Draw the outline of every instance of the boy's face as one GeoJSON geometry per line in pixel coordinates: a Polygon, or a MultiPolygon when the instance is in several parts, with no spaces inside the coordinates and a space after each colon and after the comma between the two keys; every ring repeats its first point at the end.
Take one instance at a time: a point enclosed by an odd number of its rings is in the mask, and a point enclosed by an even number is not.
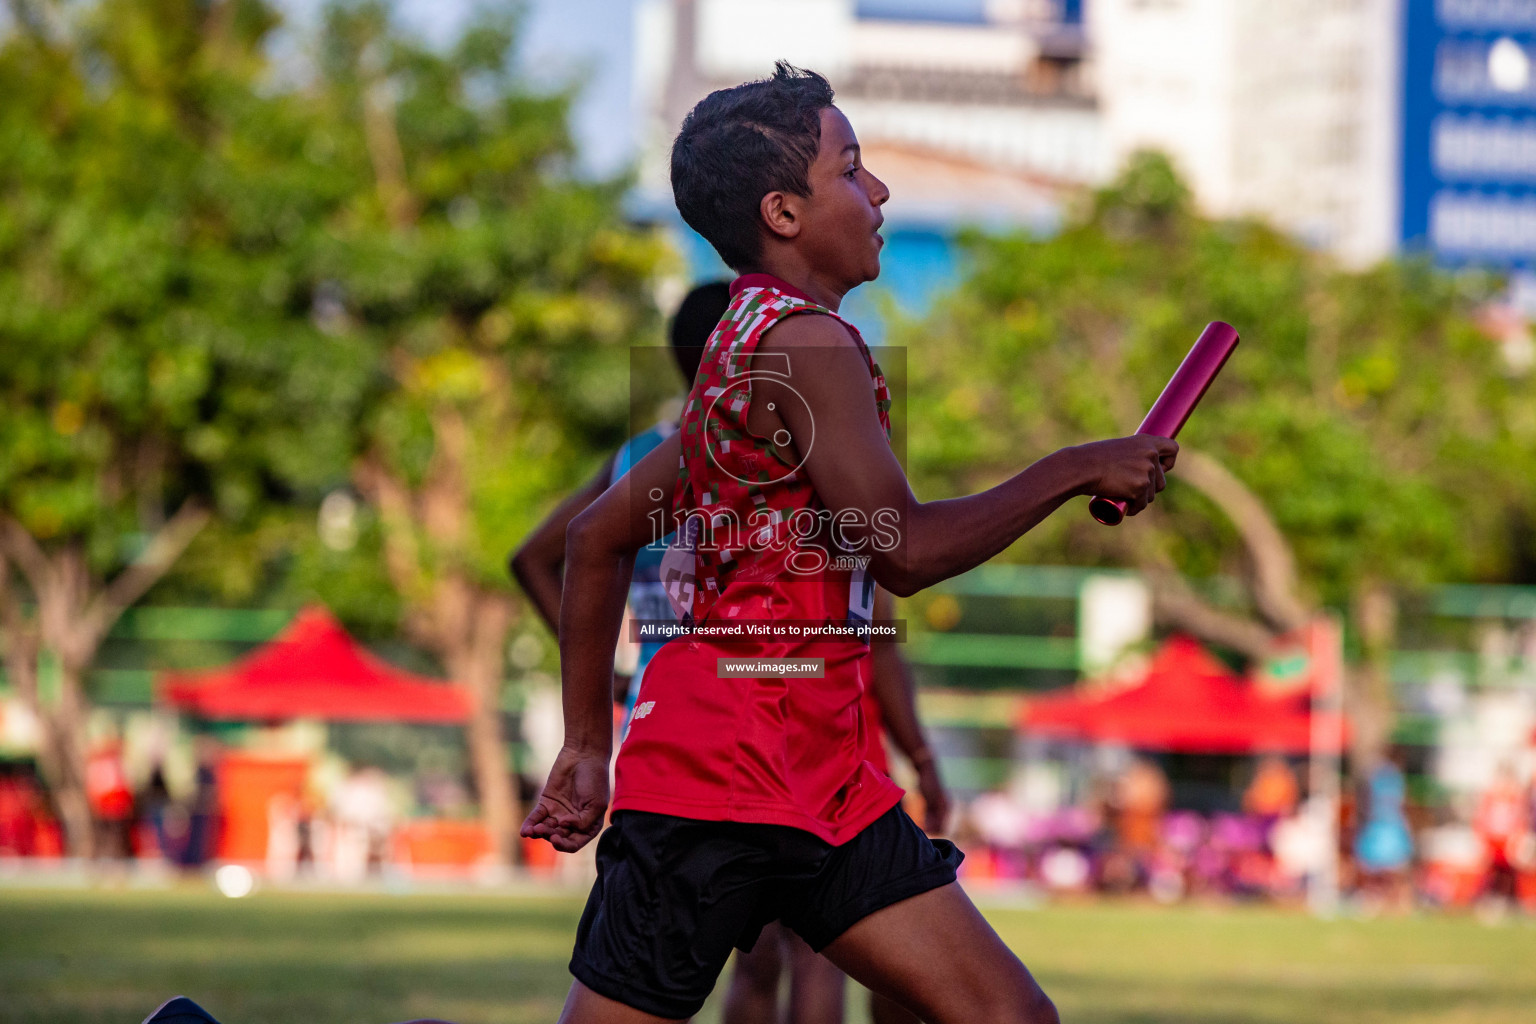
{"type": "Polygon", "coordinates": [[[800,209],[800,236],[795,242],[814,267],[850,288],[878,277],[883,240],[877,232],[884,220],[880,208],[890,196],[888,188],[862,166],[859,143],[846,117],[835,106],[821,110],[819,151],[809,170],[810,197],[796,197],[800,209]]]}

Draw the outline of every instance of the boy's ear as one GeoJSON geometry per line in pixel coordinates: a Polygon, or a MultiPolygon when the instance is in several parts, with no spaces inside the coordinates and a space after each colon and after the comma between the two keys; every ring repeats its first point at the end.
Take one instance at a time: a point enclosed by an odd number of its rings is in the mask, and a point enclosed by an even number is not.
{"type": "Polygon", "coordinates": [[[800,221],[795,197],[782,191],[772,191],[764,195],[760,203],[760,213],[769,230],[776,236],[786,239],[796,237],[800,230],[800,221]]]}

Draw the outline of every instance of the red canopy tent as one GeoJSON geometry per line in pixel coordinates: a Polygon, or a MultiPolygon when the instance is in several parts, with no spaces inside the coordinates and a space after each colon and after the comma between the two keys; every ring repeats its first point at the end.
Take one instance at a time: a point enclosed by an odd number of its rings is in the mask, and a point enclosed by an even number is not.
{"type": "Polygon", "coordinates": [[[216,719],[277,720],[308,717],[348,721],[380,721],[455,724],[468,720],[471,700],[461,687],[415,676],[374,657],[354,641],[326,609],[313,606],[301,612],[277,638],[227,667],[195,672],[165,672],[157,684],[162,699],[193,714],[216,719]]]}
{"type": "Polygon", "coordinates": [[[1259,751],[1306,753],[1311,747],[1311,715],[1306,692],[1270,697],[1232,673],[1192,638],[1179,636],[1169,640],[1155,655],[1142,681],[1128,687],[1098,692],[1073,689],[1050,692],[1025,703],[1019,723],[1026,732],[1088,742],[1115,742],[1138,748],[1201,753],[1245,753],[1259,751]]]}

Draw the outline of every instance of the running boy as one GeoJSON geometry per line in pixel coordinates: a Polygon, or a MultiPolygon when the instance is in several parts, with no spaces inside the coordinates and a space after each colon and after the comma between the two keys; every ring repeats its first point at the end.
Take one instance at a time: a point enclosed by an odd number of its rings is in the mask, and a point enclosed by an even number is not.
{"type": "MultiPolygon", "coordinates": [[[[732,302],[707,348],[680,427],[569,526],[560,626],[566,742],[522,831],[569,852],[598,835],[609,803],[611,661],[635,552],[680,522],[679,551],[694,553],[671,580],[694,625],[866,619],[874,582],[902,596],[967,570],[995,555],[1073,496],[1094,493],[1127,501],[1131,515],[1151,503],[1178,451],[1170,440],[1139,435],[1062,449],[983,494],[929,503],[916,500],[888,443],[888,391],[857,331],[836,315],[844,294],[878,275],[885,186],[862,166],[858,142],[824,78],[780,64],[772,78],[712,93],[686,117],[672,152],[672,180],[679,211],[739,273],[732,302]],[[872,580],[860,578],[834,550],[864,558],[872,580]]],[[[821,676],[741,678],[725,670],[743,651],[699,636],[674,639],[653,658],[615,768],[613,822],[598,847],[599,876],[578,929],[571,969],[575,978],[561,1021],[615,1023],[686,1019],[702,1005],[732,947],[750,948],[763,924],[777,918],[859,981],[935,1024],[1058,1021],[1053,1004],[954,882],[959,851],[924,834],[899,808],[900,789],[865,761],[860,695],[869,677],[869,647],[857,640],[770,639],[750,650],[753,659],[819,659],[821,676]]]]}

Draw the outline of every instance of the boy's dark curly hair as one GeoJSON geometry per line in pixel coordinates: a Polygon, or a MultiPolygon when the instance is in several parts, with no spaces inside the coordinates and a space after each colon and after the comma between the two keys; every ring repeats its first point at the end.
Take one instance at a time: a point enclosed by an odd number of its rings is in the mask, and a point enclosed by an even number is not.
{"type": "Polygon", "coordinates": [[[821,110],[833,104],[833,89],[822,75],[778,61],[772,77],[713,92],[698,103],[684,120],[671,152],[671,179],[676,205],[685,222],[712,244],[724,261],[738,271],[753,265],[762,251],[759,204],[766,193],[779,190],[801,196],[810,195],[808,171],[819,149],[821,110]]]}

